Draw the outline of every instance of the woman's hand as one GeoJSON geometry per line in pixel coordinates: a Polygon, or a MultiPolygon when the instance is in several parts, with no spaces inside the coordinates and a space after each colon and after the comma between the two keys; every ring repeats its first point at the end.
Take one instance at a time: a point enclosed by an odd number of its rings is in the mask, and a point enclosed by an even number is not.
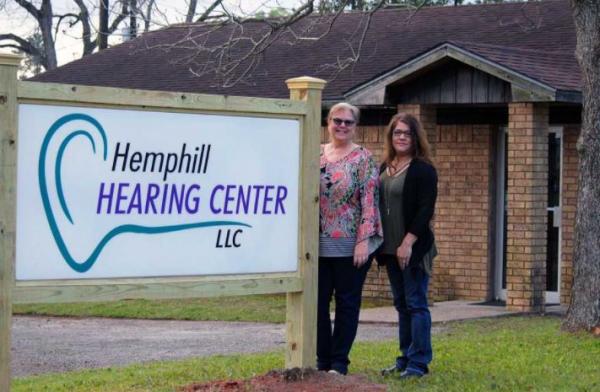
{"type": "Polygon", "coordinates": [[[367,240],[363,240],[355,245],[354,253],[354,257],[353,264],[358,268],[365,264],[368,259],[368,242],[367,240]]]}
{"type": "Polygon", "coordinates": [[[403,270],[409,265],[412,254],[412,246],[417,239],[415,235],[411,233],[407,233],[403,240],[401,244],[396,251],[396,255],[400,269],[403,270]]]}
{"type": "Polygon", "coordinates": [[[400,269],[403,270],[408,266],[412,253],[412,246],[403,244],[397,248],[396,253],[397,258],[400,269]]]}

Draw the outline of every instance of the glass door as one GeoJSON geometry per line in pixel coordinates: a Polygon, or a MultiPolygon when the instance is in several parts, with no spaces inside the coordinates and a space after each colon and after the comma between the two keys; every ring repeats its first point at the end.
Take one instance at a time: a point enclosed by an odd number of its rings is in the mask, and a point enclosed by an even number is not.
{"type": "Polygon", "coordinates": [[[507,176],[508,166],[507,162],[508,154],[507,150],[508,134],[506,127],[500,127],[497,134],[496,145],[495,186],[496,190],[495,201],[496,199],[495,212],[496,219],[495,226],[495,247],[494,270],[494,300],[506,301],[506,246],[507,232],[506,228],[507,216],[507,176]]]}
{"type": "Polygon", "coordinates": [[[548,195],[547,218],[547,251],[546,274],[546,303],[560,303],[560,281],[561,237],[561,211],[562,167],[562,128],[558,127],[551,127],[548,136],[548,195]]]}

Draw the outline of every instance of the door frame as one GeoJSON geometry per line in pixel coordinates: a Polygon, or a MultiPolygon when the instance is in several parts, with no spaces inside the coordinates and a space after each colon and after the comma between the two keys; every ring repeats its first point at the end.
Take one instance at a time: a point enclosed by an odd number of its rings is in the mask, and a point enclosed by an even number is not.
{"type": "MultiPolygon", "coordinates": [[[[493,271],[494,275],[493,282],[494,287],[493,292],[494,300],[506,301],[506,287],[503,287],[503,277],[505,273],[505,235],[506,225],[504,213],[505,205],[506,201],[504,189],[506,182],[506,157],[507,145],[506,138],[508,130],[507,126],[500,126],[496,136],[495,161],[496,159],[495,172],[496,181],[495,186],[495,243],[494,266],[493,271]]],[[[562,126],[549,126],[548,134],[556,134],[561,140],[560,146],[559,203],[558,207],[546,207],[547,211],[553,210],[558,218],[554,220],[555,224],[558,220],[558,253],[557,258],[558,262],[557,271],[557,291],[545,291],[545,303],[560,303],[560,297],[562,266],[562,212],[563,200],[562,196],[563,188],[564,158],[564,134],[562,126]]]]}

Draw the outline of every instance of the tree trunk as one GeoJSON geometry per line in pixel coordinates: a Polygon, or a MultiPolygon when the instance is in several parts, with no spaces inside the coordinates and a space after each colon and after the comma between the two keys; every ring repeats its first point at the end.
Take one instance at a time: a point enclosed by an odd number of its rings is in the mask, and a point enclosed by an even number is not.
{"type": "Polygon", "coordinates": [[[187,23],[191,23],[193,22],[196,11],[197,4],[197,0],[191,0],[188,7],[188,10],[185,21],[187,23]]]}
{"type": "Polygon", "coordinates": [[[129,33],[129,38],[132,39],[137,37],[137,0],[130,0],[130,11],[129,9],[130,14],[129,33]]]}
{"type": "Polygon", "coordinates": [[[586,330],[599,333],[600,327],[600,160],[600,3],[596,0],[571,0],[573,9],[577,40],[576,54],[582,71],[583,112],[581,133],[577,145],[579,156],[579,189],[575,227],[574,274],[571,301],[564,327],[570,330],[586,330]]]}
{"type": "Polygon", "coordinates": [[[43,40],[43,55],[42,62],[46,70],[56,69],[57,65],[57,59],[53,31],[53,16],[52,3],[48,0],[44,0],[40,8],[38,16],[39,16],[38,21],[43,40]]]}
{"type": "Polygon", "coordinates": [[[99,22],[98,45],[98,49],[102,50],[107,48],[108,32],[109,7],[109,0],[100,0],[99,15],[99,22]]]}

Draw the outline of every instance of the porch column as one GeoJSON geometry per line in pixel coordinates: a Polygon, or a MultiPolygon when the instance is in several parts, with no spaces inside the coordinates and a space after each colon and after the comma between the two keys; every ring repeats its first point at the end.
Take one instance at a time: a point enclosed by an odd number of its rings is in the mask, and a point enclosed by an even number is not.
{"type": "Polygon", "coordinates": [[[544,310],[546,281],[547,203],[547,187],[548,165],[547,159],[548,139],[548,105],[539,103],[510,103],[509,107],[507,201],[508,205],[506,257],[507,255],[507,307],[512,310],[540,312],[544,310]]]}

